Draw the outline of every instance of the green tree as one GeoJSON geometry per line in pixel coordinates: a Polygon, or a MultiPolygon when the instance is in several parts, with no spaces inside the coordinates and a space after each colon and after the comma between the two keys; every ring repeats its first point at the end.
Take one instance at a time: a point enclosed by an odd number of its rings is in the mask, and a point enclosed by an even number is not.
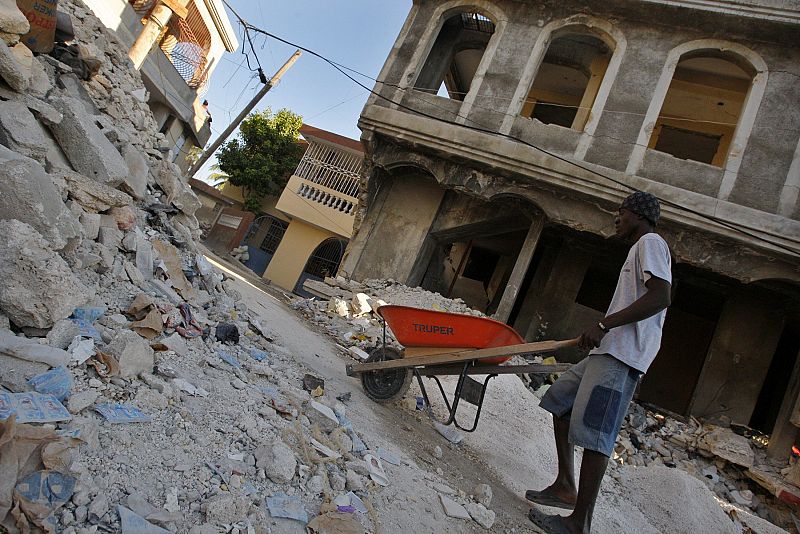
{"type": "Polygon", "coordinates": [[[228,180],[232,185],[241,187],[246,209],[255,213],[260,213],[262,199],[267,196],[279,196],[302,157],[303,149],[298,142],[299,131],[303,118],[287,109],[282,109],[275,114],[268,108],[261,112],[251,114],[241,123],[237,137],[222,145],[217,156],[219,169],[229,176],[228,180]]]}

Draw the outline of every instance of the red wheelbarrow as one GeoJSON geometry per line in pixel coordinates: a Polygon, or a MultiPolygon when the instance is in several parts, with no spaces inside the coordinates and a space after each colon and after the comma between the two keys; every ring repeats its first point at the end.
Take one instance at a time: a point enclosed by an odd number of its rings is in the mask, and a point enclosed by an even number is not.
{"type": "Polygon", "coordinates": [[[578,339],[528,343],[508,325],[488,318],[385,304],[376,311],[383,320],[383,343],[371,351],[365,363],[346,365],[347,376],[359,375],[366,395],[378,402],[386,402],[402,397],[410,386],[412,377],[416,377],[430,414],[430,402],[421,377],[428,377],[436,382],[449,412],[445,425],[453,424],[464,431],[471,432],[476,430],[489,380],[501,374],[548,374],[562,372],[569,368],[570,364],[551,364],[503,365],[513,357],[539,354],[577,345],[578,339]],[[466,429],[457,422],[456,413],[461,399],[477,406],[477,411],[472,426],[466,429]],[[455,375],[459,377],[451,403],[438,376],[455,375]],[[386,330],[387,324],[404,349],[400,351],[386,345],[386,330]],[[475,381],[470,375],[487,376],[483,382],[475,381]]]}

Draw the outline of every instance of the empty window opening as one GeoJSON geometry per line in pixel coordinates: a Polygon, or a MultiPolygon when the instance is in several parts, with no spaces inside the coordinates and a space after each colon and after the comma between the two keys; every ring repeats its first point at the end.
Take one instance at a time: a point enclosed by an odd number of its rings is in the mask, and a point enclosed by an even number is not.
{"type": "Polygon", "coordinates": [[[604,264],[600,265],[596,262],[592,262],[584,277],[575,299],[576,303],[603,313],[607,311],[614,294],[616,288],[619,271],[613,266],[604,264]]]}
{"type": "Polygon", "coordinates": [[[612,51],[607,44],[600,39],[591,35],[570,33],[555,38],[550,44],[540,66],[522,110],[523,116],[538,120],[545,124],[551,124],[582,131],[587,121],[612,55],[612,51]]]}
{"type": "Polygon", "coordinates": [[[753,67],[723,54],[705,51],[684,55],[677,65],[649,143],[648,148],[667,153],[677,158],[696,161],[720,167],[724,166],[730,144],[754,75],[753,67]]]}
{"type": "Polygon", "coordinates": [[[494,23],[488,18],[478,13],[462,13],[450,17],[444,23],[418,78],[415,89],[448,97],[455,100],[463,101],[470,88],[473,79],[495,29],[494,23]]]}

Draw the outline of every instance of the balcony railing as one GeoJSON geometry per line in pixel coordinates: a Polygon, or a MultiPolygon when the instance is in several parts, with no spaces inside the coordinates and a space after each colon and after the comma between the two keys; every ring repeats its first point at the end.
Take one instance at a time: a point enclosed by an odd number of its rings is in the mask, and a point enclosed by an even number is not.
{"type": "Polygon", "coordinates": [[[294,174],[316,184],[354,198],[358,197],[359,178],[363,161],[363,156],[311,141],[294,174]]]}
{"type": "Polygon", "coordinates": [[[346,199],[335,194],[316,187],[306,182],[302,182],[298,190],[297,194],[301,197],[323,205],[324,206],[343,213],[347,215],[352,215],[356,205],[355,201],[346,199]]]}

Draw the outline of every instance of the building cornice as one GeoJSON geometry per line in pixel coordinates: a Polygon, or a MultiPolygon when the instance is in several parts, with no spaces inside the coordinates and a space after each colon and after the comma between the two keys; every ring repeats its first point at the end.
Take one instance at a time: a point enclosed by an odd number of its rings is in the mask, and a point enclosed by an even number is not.
{"type": "Polygon", "coordinates": [[[713,198],[641,177],[628,175],[621,172],[582,161],[576,161],[582,168],[570,163],[570,157],[556,158],[512,140],[388,108],[372,105],[365,108],[358,124],[362,129],[391,139],[452,157],[462,161],[472,161],[478,167],[494,169],[498,176],[507,175],[525,176],[545,187],[553,188],[607,204],[612,210],[631,190],[599,177],[592,169],[632,188],[649,191],[677,206],[685,206],[689,209],[664,205],[662,209],[662,220],[733,242],[764,254],[786,258],[796,266],[800,261],[800,222],[781,216],[713,198]],[[765,239],[797,252],[793,256],[779,247],[768,244],[765,239]],[[735,229],[714,222],[711,218],[725,221],[735,229]],[[740,229],[751,236],[746,235],[734,228],[740,229]]]}
{"type": "Polygon", "coordinates": [[[204,3],[214,23],[216,29],[225,47],[228,52],[235,52],[239,44],[232,26],[224,9],[218,0],[204,0],[204,3]]]}
{"type": "Polygon", "coordinates": [[[768,20],[785,24],[800,25],[800,9],[792,8],[771,7],[752,2],[732,0],[640,0],[645,3],[662,5],[720,13],[763,20],[768,20]]]}

